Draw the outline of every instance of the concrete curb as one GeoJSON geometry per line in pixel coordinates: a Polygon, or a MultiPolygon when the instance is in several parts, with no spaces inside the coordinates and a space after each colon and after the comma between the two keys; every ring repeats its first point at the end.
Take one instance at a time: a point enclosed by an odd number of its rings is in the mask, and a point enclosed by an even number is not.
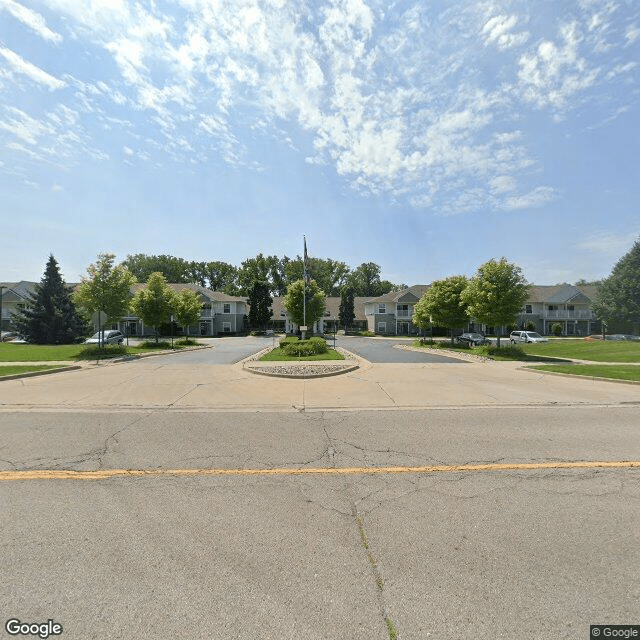
{"type": "MultiPolygon", "coordinates": [[[[0,375],[0,382],[7,380],[11,380],[23,378],[32,377],[57,373],[82,369],[83,367],[79,365],[67,365],[47,370],[19,373],[5,376],[0,375]]],[[[0,371],[1,373],[1,366],[0,371]]]]}
{"type": "MultiPolygon", "coordinates": [[[[254,368],[250,365],[245,367],[245,370],[257,375],[261,375],[273,377],[293,379],[311,379],[336,376],[348,373],[355,370],[359,369],[358,363],[352,363],[343,367],[338,370],[321,372],[316,374],[312,373],[296,373],[292,366],[292,372],[288,373],[281,371],[272,372],[268,371],[268,366],[261,369],[254,368]]],[[[288,363],[277,363],[280,367],[288,363]]],[[[323,361],[322,364],[326,362],[341,362],[339,361],[323,361]]],[[[312,362],[306,362],[307,365],[315,363],[312,362]]],[[[296,362],[295,365],[301,364],[300,362],[296,362]]]]}
{"type": "Polygon", "coordinates": [[[433,354],[438,354],[446,356],[454,357],[471,362],[496,362],[492,359],[487,357],[474,354],[470,354],[453,350],[446,349],[421,348],[408,345],[394,345],[393,348],[417,352],[422,353],[429,352],[433,354]]]}
{"type": "Polygon", "coordinates": [[[92,364],[96,366],[102,363],[116,363],[127,362],[144,358],[156,356],[173,354],[213,348],[214,345],[197,345],[199,346],[188,347],[177,349],[162,350],[138,354],[134,354],[111,358],[97,359],[99,360],[88,359],[84,361],[88,364],[92,364]]]}
{"type": "Polygon", "coordinates": [[[532,366],[523,366],[518,369],[531,371],[537,373],[561,377],[597,381],[602,381],[634,385],[640,385],[640,381],[625,380],[621,379],[592,376],[559,372],[555,372],[537,369],[532,366]]]}

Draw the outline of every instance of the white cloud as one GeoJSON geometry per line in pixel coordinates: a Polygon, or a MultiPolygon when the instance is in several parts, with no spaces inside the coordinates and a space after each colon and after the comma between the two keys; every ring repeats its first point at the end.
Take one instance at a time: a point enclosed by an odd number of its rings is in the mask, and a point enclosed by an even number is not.
{"type": "Polygon", "coordinates": [[[516,33],[510,33],[511,29],[517,24],[518,20],[517,16],[513,15],[512,16],[501,15],[490,18],[484,26],[482,31],[485,36],[485,45],[494,44],[500,49],[503,50],[522,45],[526,43],[530,35],[528,31],[523,31],[516,33]]]}
{"type": "Polygon", "coordinates": [[[56,78],[38,67],[27,61],[17,54],[9,49],[0,46],[0,53],[6,60],[14,71],[25,75],[34,81],[47,87],[51,90],[60,89],[67,85],[66,83],[56,78]]]}
{"type": "Polygon", "coordinates": [[[554,199],[556,196],[555,190],[547,186],[541,186],[534,189],[527,194],[509,197],[504,201],[503,208],[507,210],[513,210],[526,209],[538,207],[554,199]]]}
{"type": "Polygon", "coordinates": [[[640,227],[634,231],[626,233],[618,233],[605,230],[596,231],[587,236],[575,245],[580,249],[587,250],[610,255],[621,255],[627,252],[633,244],[640,236],[640,227]]]}
{"type": "Polygon", "coordinates": [[[633,24],[628,26],[625,33],[625,37],[628,44],[633,44],[640,36],[640,29],[637,25],[633,24]]]}
{"type": "Polygon", "coordinates": [[[0,0],[0,10],[4,9],[8,12],[16,19],[31,29],[39,36],[48,41],[55,43],[60,43],[63,39],[61,35],[53,31],[47,27],[46,22],[42,15],[32,10],[27,8],[13,0],[0,0]]]}

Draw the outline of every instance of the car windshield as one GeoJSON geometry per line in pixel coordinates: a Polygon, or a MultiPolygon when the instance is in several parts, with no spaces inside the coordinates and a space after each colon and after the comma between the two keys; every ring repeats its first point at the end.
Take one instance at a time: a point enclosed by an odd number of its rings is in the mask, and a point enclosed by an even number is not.
{"type": "Polygon", "coordinates": [[[536,332],[528,332],[527,335],[528,337],[533,338],[541,338],[542,336],[536,332]]]}

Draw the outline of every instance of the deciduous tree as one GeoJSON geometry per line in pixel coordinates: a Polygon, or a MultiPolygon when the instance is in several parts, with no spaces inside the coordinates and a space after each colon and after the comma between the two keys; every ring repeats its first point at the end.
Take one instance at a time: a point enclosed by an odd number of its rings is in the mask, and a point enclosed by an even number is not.
{"type": "Polygon", "coordinates": [[[131,287],[136,282],[136,278],[123,264],[114,266],[115,254],[104,253],[98,255],[98,260],[87,268],[88,278],[84,277],[73,295],[73,299],[77,306],[90,316],[95,313],[99,313],[98,328],[101,332],[103,322],[108,318],[112,322],[117,322],[128,312],[132,298],[131,287]]]}
{"type": "MultiPolygon", "coordinates": [[[[490,260],[479,267],[476,274],[469,282],[461,297],[462,302],[467,305],[468,314],[480,323],[498,328],[504,325],[514,324],[528,295],[529,287],[520,268],[516,265],[508,262],[504,257],[498,261],[494,259],[490,260]]],[[[500,336],[498,331],[497,340],[500,347],[500,336]]]]}
{"type": "Polygon", "coordinates": [[[173,314],[177,323],[183,327],[188,336],[188,327],[199,322],[201,314],[202,303],[200,297],[195,291],[186,288],[174,294],[173,301],[173,314]]]}
{"type": "Polygon", "coordinates": [[[462,327],[470,320],[467,311],[467,305],[462,299],[462,295],[468,284],[468,279],[464,276],[451,276],[451,277],[434,282],[414,308],[413,323],[422,329],[426,329],[433,325],[450,328],[452,344],[454,330],[462,327]]]}
{"type": "Polygon", "coordinates": [[[305,287],[304,280],[300,279],[290,285],[286,295],[283,300],[283,304],[293,322],[300,326],[311,326],[323,316],[325,307],[326,295],[318,286],[315,280],[310,280],[305,287]],[[306,315],[304,312],[305,306],[304,301],[306,292],[306,315]]]}
{"type": "Polygon", "coordinates": [[[158,341],[158,328],[163,324],[169,321],[174,304],[174,292],[168,285],[165,276],[159,272],[150,274],[145,287],[139,290],[135,295],[131,303],[134,313],[142,319],[143,323],[154,328],[156,344],[158,341]]]}

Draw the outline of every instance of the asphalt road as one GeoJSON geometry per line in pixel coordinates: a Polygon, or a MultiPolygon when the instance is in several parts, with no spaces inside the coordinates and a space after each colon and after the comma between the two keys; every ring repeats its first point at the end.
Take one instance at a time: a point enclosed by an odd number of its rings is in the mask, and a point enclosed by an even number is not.
{"type": "MultiPolygon", "coordinates": [[[[463,362],[462,360],[446,356],[402,350],[393,347],[400,344],[410,344],[411,340],[388,339],[360,337],[353,337],[337,336],[336,344],[374,363],[449,363],[453,364],[463,362]]],[[[328,343],[332,344],[331,338],[328,343]]]]}
{"type": "Polygon", "coordinates": [[[64,625],[64,639],[157,638],[388,639],[391,624],[399,639],[454,638],[587,639],[590,623],[637,623],[640,594],[640,469],[585,468],[424,473],[336,474],[335,469],[446,464],[640,459],[639,406],[561,407],[276,413],[131,411],[114,413],[29,411],[1,414],[0,469],[185,470],[144,477],[113,477],[102,480],[1,480],[3,577],[0,593],[4,617],[30,622],[51,619],[64,625]],[[328,474],[210,476],[196,470],[212,469],[326,468],[328,474]]]}
{"type": "Polygon", "coordinates": [[[213,347],[212,348],[162,356],[154,356],[159,364],[173,363],[184,364],[205,364],[224,365],[233,364],[267,347],[277,346],[277,338],[266,337],[253,336],[240,337],[206,338],[198,340],[213,347]]]}

